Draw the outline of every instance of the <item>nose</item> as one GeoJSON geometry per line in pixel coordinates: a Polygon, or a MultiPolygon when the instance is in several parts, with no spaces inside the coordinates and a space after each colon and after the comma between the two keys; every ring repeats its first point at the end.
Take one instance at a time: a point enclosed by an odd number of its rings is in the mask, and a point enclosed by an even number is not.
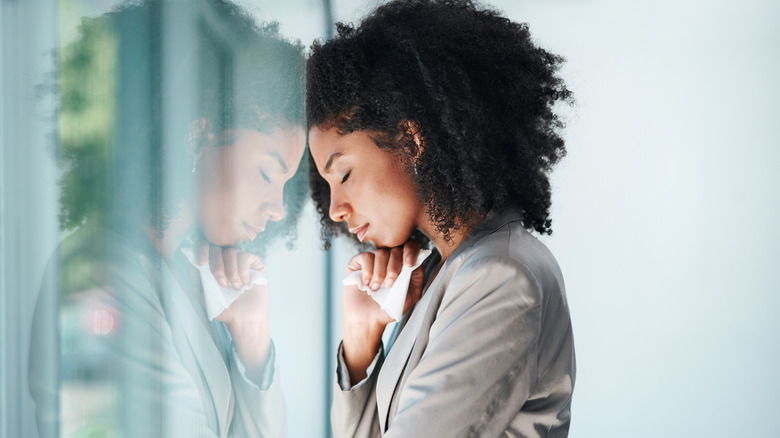
{"type": "Polygon", "coordinates": [[[283,189],[281,188],[274,191],[273,196],[264,201],[261,206],[261,212],[266,219],[270,221],[280,221],[284,215],[283,194],[283,189]]]}
{"type": "Polygon", "coordinates": [[[280,201],[279,203],[265,203],[263,206],[263,214],[266,219],[270,221],[278,221],[282,219],[284,215],[284,210],[283,205],[280,201]]]}
{"type": "Polygon", "coordinates": [[[332,191],[331,192],[331,197],[329,209],[329,215],[331,219],[335,222],[341,222],[347,220],[351,216],[352,212],[352,208],[350,204],[344,199],[332,191]]]}

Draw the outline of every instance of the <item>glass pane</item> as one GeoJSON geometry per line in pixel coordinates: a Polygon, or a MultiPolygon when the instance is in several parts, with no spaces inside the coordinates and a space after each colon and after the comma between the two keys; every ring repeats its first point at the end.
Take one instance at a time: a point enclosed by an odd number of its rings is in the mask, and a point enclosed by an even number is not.
{"type": "Polygon", "coordinates": [[[321,5],[304,2],[245,2],[243,9],[224,1],[151,1],[132,6],[84,0],[60,0],[56,6],[3,2],[3,54],[2,245],[3,433],[12,436],[186,436],[327,436],[330,382],[331,320],[326,286],[326,258],[307,193],[303,96],[304,48],[325,29],[321,5]],[[244,289],[222,284],[209,267],[198,265],[199,249],[223,254],[226,266],[251,266],[253,276],[244,289]],[[36,38],[20,38],[27,31],[36,38]]]}

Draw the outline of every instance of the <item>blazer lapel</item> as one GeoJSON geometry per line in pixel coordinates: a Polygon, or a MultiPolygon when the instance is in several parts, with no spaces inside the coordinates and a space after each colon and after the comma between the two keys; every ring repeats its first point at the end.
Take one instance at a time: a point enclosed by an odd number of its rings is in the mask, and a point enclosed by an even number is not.
{"type": "Polygon", "coordinates": [[[521,217],[516,210],[511,208],[503,214],[491,212],[455,250],[441,268],[438,274],[421,299],[415,306],[406,324],[399,333],[378,375],[376,389],[377,409],[382,432],[389,428],[396,413],[401,390],[408,376],[420,360],[428,343],[428,332],[435,320],[441,302],[445,293],[448,280],[457,270],[461,262],[458,257],[463,251],[507,223],[521,217]]]}
{"type": "Polygon", "coordinates": [[[422,330],[428,330],[423,324],[433,301],[441,300],[437,296],[441,295],[442,281],[447,262],[440,273],[429,286],[426,292],[407,316],[406,322],[398,334],[384,362],[377,378],[376,392],[377,404],[377,410],[382,432],[386,430],[396,412],[391,412],[391,407],[396,400],[401,381],[401,376],[406,374],[406,366],[411,353],[422,330]]]}
{"type": "Polygon", "coordinates": [[[232,387],[228,370],[223,357],[207,327],[208,323],[204,311],[188,296],[167,266],[163,263],[162,270],[163,292],[161,297],[167,317],[170,322],[174,341],[185,367],[190,373],[204,400],[203,406],[209,419],[210,426],[218,428],[219,436],[226,437],[229,425],[232,395],[232,387]]]}

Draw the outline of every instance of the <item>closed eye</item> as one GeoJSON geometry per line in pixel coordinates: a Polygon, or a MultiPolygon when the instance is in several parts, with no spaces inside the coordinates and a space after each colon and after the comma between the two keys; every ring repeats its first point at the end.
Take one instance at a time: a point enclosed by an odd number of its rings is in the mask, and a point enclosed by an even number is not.
{"type": "Polygon", "coordinates": [[[351,170],[347,172],[342,179],[341,184],[342,182],[342,184],[346,182],[350,176],[351,172],[351,170]]]}
{"type": "Polygon", "coordinates": [[[270,183],[270,178],[265,172],[261,171],[260,171],[260,173],[263,179],[268,183],[270,183]]]}

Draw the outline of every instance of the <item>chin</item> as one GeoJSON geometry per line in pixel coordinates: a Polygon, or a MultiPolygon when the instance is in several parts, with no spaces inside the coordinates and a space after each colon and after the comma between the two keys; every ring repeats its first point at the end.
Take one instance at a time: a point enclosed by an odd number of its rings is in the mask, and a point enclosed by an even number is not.
{"type": "Polygon", "coordinates": [[[405,237],[407,238],[399,239],[386,239],[388,240],[380,239],[374,240],[369,238],[365,239],[373,243],[375,247],[380,248],[392,248],[396,247],[403,246],[410,236],[405,237]]]}
{"type": "Polygon", "coordinates": [[[224,236],[209,236],[204,234],[205,239],[212,245],[215,246],[226,247],[230,247],[235,246],[240,243],[240,240],[232,239],[228,237],[224,236]]]}

